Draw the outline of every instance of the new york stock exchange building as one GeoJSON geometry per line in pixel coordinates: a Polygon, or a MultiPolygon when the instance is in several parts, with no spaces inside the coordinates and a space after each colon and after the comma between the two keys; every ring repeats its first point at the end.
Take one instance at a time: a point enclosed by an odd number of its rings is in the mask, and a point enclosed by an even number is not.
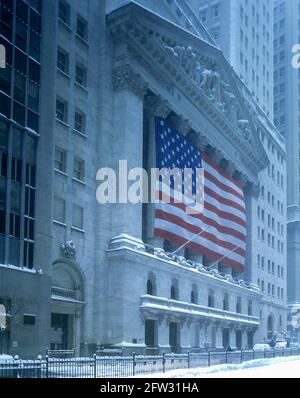
{"type": "Polygon", "coordinates": [[[266,330],[258,331],[261,327],[259,315],[263,293],[251,279],[251,269],[254,260],[251,255],[252,239],[252,202],[258,194],[258,172],[267,166],[268,160],[258,136],[257,123],[238,87],[237,78],[221,52],[208,39],[204,32],[198,35],[189,33],[185,26],[179,26],[135,4],[129,4],[110,13],[107,17],[107,45],[111,69],[107,77],[112,79],[113,113],[114,117],[112,121],[114,162],[112,166],[117,170],[119,159],[128,159],[128,168],[142,167],[147,170],[157,166],[156,118],[161,118],[170,129],[174,129],[197,147],[210,164],[215,164],[219,173],[237,181],[245,196],[247,237],[245,270],[226,262],[234,248],[234,244],[215,257],[211,256],[204,243],[203,252],[193,241],[182,248],[183,236],[165,233],[155,234],[155,205],[119,204],[112,209],[110,232],[111,236],[105,256],[107,286],[102,301],[104,305],[104,343],[139,353],[176,352],[197,351],[209,348],[250,347],[259,339],[268,335],[266,330]]]}
{"type": "MultiPolygon", "coordinates": [[[[88,44],[77,38],[59,21],[55,30],[58,11],[56,2],[45,2],[43,12],[43,55],[51,59],[41,70],[41,131],[37,157],[44,167],[37,167],[37,197],[35,266],[40,272],[25,272],[23,287],[30,286],[22,301],[26,314],[36,314],[36,324],[19,329],[19,311],[11,312],[8,352],[26,356],[43,353],[46,347],[54,349],[76,348],[77,355],[91,354],[102,347],[140,354],[199,352],[207,349],[246,348],[285,329],[286,310],[284,305],[265,300],[265,294],[257,282],[257,260],[255,252],[257,241],[256,209],[260,190],[259,175],[270,163],[259,135],[268,135],[268,124],[257,109],[243,84],[196,16],[182,1],[154,1],[126,2],[109,0],[104,10],[104,2],[89,0],[89,8],[79,1],[69,6],[71,15],[80,12],[89,23],[88,44]],[[204,168],[205,205],[202,214],[187,216],[180,206],[159,207],[152,203],[133,203],[98,204],[95,193],[101,182],[96,179],[98,169],[111,168],[118,173],[120,160],[127,160],[127,169],[142,168],[149,173],[152,168],[170,165],[169,159],[180,165],[196,166],[198,158],[204,168]],[[70,84],[72,78],[56,70],[57,46],[62,47],[68,42],[70,54],[82,55],[80,59],[89,61],[87,86],[70,84]],[[85,182],[79,170],[75,178],[69,178],[68,171],[58,160],[53,171],[54,155],[49,149],[50,144],[64,149],[69,157],[74,154],[85,161],[85,182]],[[64,119],[63,106],[68,100],[69,118],[77,107],[86,113],[86,137],[81,134],[78,112],[76,129],[69,131],[70,120],[64,119]],[[75,211],[82,210],[76,224],[69,221],[73,203],[75,211]],[[39,292],[42,300],[36,301],[33,295],[39,292]]],[[[8,273],[15,272],[15,281],[21,274],[18,270],[5,268],[2,296],[13,304],[17,292],[8,273]]]]}

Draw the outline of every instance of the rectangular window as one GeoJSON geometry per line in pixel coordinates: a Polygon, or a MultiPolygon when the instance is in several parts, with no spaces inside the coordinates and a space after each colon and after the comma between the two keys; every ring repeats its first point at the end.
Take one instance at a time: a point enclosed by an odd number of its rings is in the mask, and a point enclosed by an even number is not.
{"type": "Polygon", "coordinates": [[[87,81],[87,69],[83,66],[79,64],[77,64],[76,67],[75,81],[80,85],[84,87],[86,87],[87,81]]]}
{"type": "Polygon", "coordinates": [[[73,166],[73,178],[78,179],[76,180],[84,181],[85,174],[84,165],[84,160],[81,159],[77,157],[74,157],[73,166]]]}
{"type": "Polygon", "coordinates": [[[31,269],[33,268],[33,264],[34,248],[34,243],[26,240],[24,242],[24,267],[31,269]]]}
{"type": "Polygon", "coordinates": [[[30,51],[29,49],[30,54],[33,58],[39,62],[40,60],[40,36],[32,30],[30,30],[30,51]]]}
{"type": "Polygon", "coordinates": [[[23,23],[21,21],[17,20],[16,22],[15,35],[15,42],[17,47],[23,51],[26,51],[27,35],[27,26],[23,23]]]}
{"type": "Polygon", "coordinates": [[[65,150],[58,147],[56,147],[55,150],[55,169],[60,171],[64,173],[66,173],[66,158],[67,160],[66,152],[65,150]]]}
{"type": "Polygon", "coordinates": [[[25,107],[24,107],[16,102],[14,100],[13,109],[13,118],[16,122],[22,126],[25,126],[25,107]]]}
{"type": "Polygon", "coordinates": [[[72,226],[78,229],[83,230],[84,225],[83,222],[83,208],[77,205],[73,205],[72,225],[72,226]]]}
{"type": "Polygon", "coordinates": [[[75,130],[83,134],[87,133],[86,132],[86,115],[82,112],[78,110],[76,110],[75,113],[75,124],[74,126],[75,130]]]}
{"type": "Polygon", "coordinates": [[[59,19],[66,24],[69,25],[70,21],[70,6],[64,1],[60,0],[59,2],[59,6],[58,15],[59,19]]]}
{"type": "Polygon", "coordinates": [[[34,220],[27,217],[25,217],[24,220],[24,238],[30,240],[34,241],[34,220]]]}
{"type": "MultiPolygon", "coordinates": [[[[31,8],[30,11],[30,28],[40,34],[41,32],[41,15],[36,12],[31,8]]],[[[39,1],[37,0],[31,0],[31,6],[36,8],[38,10],[40,9],[40,5],[38,9],[37,3],[39,3],[39,1]]]]}
{"type": "Polygon", "coordinates": [[[12,37],[13,17],[12,11],[13,7],[13,2],[12,4],[6,4],[11,6],[5,8],[1,3],[1,18],[0,22],[1,34],[6,37],[9,41],[12,41],[12,37]]]}
{"type": "Polygon", "coordinates": [[[60,49],[58,49],[57,56],[57,68],[66,74],[70,73],[69,72],[69,56],[64,50],[60,49]]]}
{"type": "Polygon", "coordinates": [[[35,201],[35,189],[31,188],[28,186],[26,186],[25,189],[25,215],[26,215],[33,218],[34,217],[35,201]]]}
{"type": "Polygon", "coordinates": [[[14,181],[21,183],[22,175],[22,162],[21,160],[14,157],[12,157],[11,170],[11,179],[14,181]]]}
{"type": "Polygon", "coordinates": [[[16,16],[25,23],[29,22],[28,21],[28,7],[23,1],[19,0],[17,0],[16,5],[16,16]]]}
{"type": "Polygon", "coordinates": [[[0,78],[0,90],[4,92],[9,95],[10,95],[11,87],[11,69],[7,67],[8,68],[5,68],[1,69],[0,78]]]}
{"type": "Polygon", "coordinates": [[[33,111],[37,113],[39,112],[39,86],[33,82],[29,81],[28,82],[28,108],[33,111]]]}
{"type": "Polygon", "coordinates": [[[0,175],[3,177],[7,177],[7,172],[8,160],[8,156],[6,152],[0,152],[0,175]]]}
{"type": "Polygon", "coordinates": [[[31,326],[35,325],[36,317],[35,315],[28,315],[24,314],[23,319],[23,324],[26,325],[31,325],[31,326]]]}
{"type": "Polygon", "coordinates": [[[0,209],[0,234],[5,234],[5,223],[6,225],[5,219],[5,215],[6,217],[5,211],[4,209],[0,209]]]}
{"type": "Polygon", "coordinates": [[[40,131],[39,130],[39,118],[37,114],[33,112],[28,110],[27,113],[27,125],[30,129],[35,131],[36,132],[40,131]]]}
{"type": "Polygon", "coordinates": [[[79,37],[85,40],[87,40],[88,34],[88,26],[87,21],[80,16],[78,14],[77,19],[77,25],[76,32],[79,37]]]}
{"type": "Polygon", "coordinates": [[[10,236],[13,236],[17,238],[20,238],[20,214],[10,213],[10,236]]]}
{"type": "Polygon", "coordinates": [[[65,123],[67,123],[67,113],[68,107],[66,102],[59,99],[57,99],[56,102],[56,118],[61,121],[65,123]]]}
{"type": "Polygon", "coordinates": [[[63,199],[56,197],[54,199],[54,220],[59,222],[61,223],[65,223],[66,219],[65,218],[65,202],[63,199]]]}
{"type": "Polygon", "coordinates": [[[25,96],[26,80],[25,76],[24,76],[16,71],[15,73],[14,90],[14,99],[23,104],[25,104],[25,96]]]}
{"type": "Polygon", "coordinates": [[[200,19],[202,23],[205,23],[207,20],[207,12],[205,11],[200,11],[200,19]]]}
{"type": "Polygon", "coordinates": [[[29,64],[29,78],[33,81],[38,84],[40,84],[40,65],[34,61],[30,59],[29,64]]]}
{"type": "Polygon", "coordinates": [[[219,4],[218,4],[214,6],[213,9],[213,18],[217,18],[219,15],[219,4]]]}

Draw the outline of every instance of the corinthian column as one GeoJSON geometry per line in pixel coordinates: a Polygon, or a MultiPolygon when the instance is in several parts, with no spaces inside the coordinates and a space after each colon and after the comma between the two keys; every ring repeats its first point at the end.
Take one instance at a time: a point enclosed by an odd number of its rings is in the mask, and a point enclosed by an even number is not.
{"type": "MultiPolygon", "coordinates": [[[[114,121],[112,143],[115,171],[119,171],[119,163],[121,159],[127,161],[127,168],[128,172],[134,168],[143,168],[143,114],[144,96],[147,91],[147,86],[140,76],[134,72],[130,65],[126,64],[121,66],[114,70],[113,86],[114,88],[114,121]]],[[[135,204],[126,202],[127,194],[127,190],[125,187],[122,195],[119,191],[119,196],[112,212],[112,231],[113,237],[111,241],[111,247],[122,246],[136,247],[142,244],[142,203],[135,204]]],[[[126,184],[127,178],[127,172],[123,175],[120,175],[121,182],[126,184]]],[[[128,183],[128,187],[132,184],[133,183],[128,183]]]]}
{"type": "MultiPolygon", "coordinates": [[[[147,98],[145,105],[145,112],[148,122],[148,156],[147,167],[148,175],[151,176],[151,168],[156,168],[156,155],[155,132],[155,117],[160,117],[166,119],[171,110],[170,106],[167,101],[159,96],[152,96],[147,98]]],[[[155,247],[160,248],[164,248],[164,239],[154,236],[155,205],[149,201],[147,205],[146,228],[146,239],[147,243],[155,247]]],[[[149,184],[148,192],[151,192],[151,188],[149,184]]]]}

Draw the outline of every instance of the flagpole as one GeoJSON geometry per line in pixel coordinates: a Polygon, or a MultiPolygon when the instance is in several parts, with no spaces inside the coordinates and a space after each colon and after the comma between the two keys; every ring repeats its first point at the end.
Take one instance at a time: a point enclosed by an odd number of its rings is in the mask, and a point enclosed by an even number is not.
{"type": "Polygon", "coordinates": [[[225,255],[219,259],[219,260],[214,263],[208,266],[211,267],[217,264],[225,258],[229,256],[228,255],[235,251],[236,249],[240,247],[241,246],[236,246],[235,248],[230,251],[225,255]]]}
{"type": "Polygon", "coordinates": [[[174,255],[183,248],[189,243],[191,242],[203,233],[207,231],[210,227],[209,225],[207,229],[204,229],[199,233],[193,237],[193,238],[186,242],[178,248],[173,252],[170,254],[174,255]]]}

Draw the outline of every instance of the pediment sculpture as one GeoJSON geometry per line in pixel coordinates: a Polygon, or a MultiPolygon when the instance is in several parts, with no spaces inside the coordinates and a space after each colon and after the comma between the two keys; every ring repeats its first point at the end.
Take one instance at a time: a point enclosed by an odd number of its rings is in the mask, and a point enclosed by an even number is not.
{"type": "Polygon", "coordinates": [[[172,57],[176,58],[177,63],[181,66],[196,86],[201,90],[208,100],[214,104],[226,117],[233,125],[239,129],[244,139],[252,145],[254,145],[252,133],[249,120],[242,118],[240,112],[236,96],[230,91],[230,85],[223,79],[220,68],[218,66],[215,62],[204,62],[203,57],[195,52],[191,46],[186,47],[182,45],[177,45],[171,46],[170,43],[163,42],[163,47],[172,57]]]}

